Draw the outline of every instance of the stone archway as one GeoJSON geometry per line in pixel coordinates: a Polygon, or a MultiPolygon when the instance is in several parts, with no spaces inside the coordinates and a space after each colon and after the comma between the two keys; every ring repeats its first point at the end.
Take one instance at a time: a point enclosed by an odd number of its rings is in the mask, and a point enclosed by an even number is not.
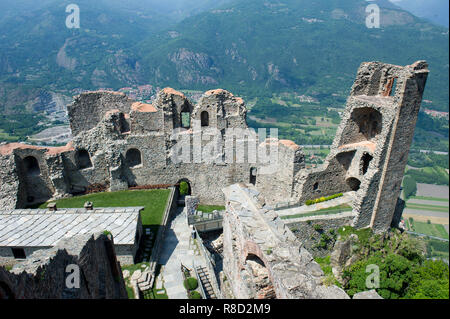
{"type": "Polygon", "coordinates": [[[351,177],[346,180],[346,182],[347,184],[352,191],[358,191],[360,187],[361,183],[362,182],[358,179],[353,177],[351,177]]]}
{"type": "Polygon", "coordinates": [[[180,196],[192,195],[192,190],[191,183],[188,179],[184,178],[183,178],[176,183],[180,196]],[[187,188],[186,186],[183,186],[187,184],[187,188]]]}
{"type": "Polygon", "coordinates": [[[127,167],[133,168],[142,164],[142,157],[141,153],[138,149],[134,148],[130,148],[126,153],[125,160],[127,167]]]}
{"type": "Polygon", "coordinates": [[[33,156],[28,156],[23,159],[23,160],[27,176],[28,175],[35,176],[40,175],[40,167],[37,159],[33,156]]]}

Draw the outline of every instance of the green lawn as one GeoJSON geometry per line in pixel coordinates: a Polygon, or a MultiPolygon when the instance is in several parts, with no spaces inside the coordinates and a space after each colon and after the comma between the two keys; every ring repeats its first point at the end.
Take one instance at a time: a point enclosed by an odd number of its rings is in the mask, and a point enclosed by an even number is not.
{"type": "MultiPolygon", "coordinates": [[[[161,225],[170,190],[162,189],[156,189],[154,190],[134,190],[98,193],[67,198],[56,201],[58,208],[82,208],[85,202],[89,201],[93,203],[94,207],[129,207],[142,206],[146,208],[141,213],[142,222],[143,226],[156,226],[161,225]]],[[[49,203],[44,203],[38,207],[41,208],[46,208],[49,203]]]]}
{"type": "Polygon", "coordinates": [[[443,225],[416,221],[417,220],[413,220],[413,221],[410,225],[411,230],[418,233],[437,237],[447,239],[449,239],[449,236],[445,229],[443,225]]]}
{"type": "Polygon", "coordinates": [[[327,208],[315,211],[308,213],[299,214],[284,216],[279,217],[282,219],[289,219],[307,217],[324,215],[335,214],[341,212],[345,212],[350,211],[352,210],[351,206],[350,206],[346,204],[342,204],[334,207],[328,208],[327,208]]]}

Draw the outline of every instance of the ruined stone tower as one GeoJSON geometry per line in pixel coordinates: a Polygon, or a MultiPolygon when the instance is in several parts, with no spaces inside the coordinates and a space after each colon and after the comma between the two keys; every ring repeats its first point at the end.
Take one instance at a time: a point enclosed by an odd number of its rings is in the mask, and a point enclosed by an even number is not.
{"type": "Polygon", "coordinates": [[[403,67],[377,62],[363,63],[360,67],[332,146],[323,168],[300,171],[294,182],[293,196],[300,202],[342,192],[355,191],[356,195],[352,206],[355,214],[354,226],[358,228],[371,227],[377,232],[385,231],[390,227],[401,190],[401,184],[412,140],[428,72],[427,62],[419,61],[411,65],[403,67]]]}

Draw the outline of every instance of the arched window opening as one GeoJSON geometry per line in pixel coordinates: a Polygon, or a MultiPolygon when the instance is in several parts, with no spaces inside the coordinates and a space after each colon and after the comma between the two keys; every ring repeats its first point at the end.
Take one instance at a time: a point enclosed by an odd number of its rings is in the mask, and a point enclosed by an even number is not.
{"type": "Polygon", "coordinates": [[[207,111],[203,111],[202,113],[201,111],[201,125],[202,127],[206,127],[209,126],[209,113],[207,111]]]}
{"type": "Polygon", "coordinates": [[[360,184],[361,184],[360,180],[356,179],[358,178],[350,178],[346,180],[347,184],[353,192],[354,191],[358,191],[360,188],[360,184]]]}
{"type": "Polygon", "coordinates": [[[39,164],[36,158],[32,156],[28,156],[23,160],[24,162],[25,167],[27,175],[36,176],[40,174],[40,169],[39,164]]]}
{"type": "Polygon", "coordinates": [[[319,183],[317,182],[313,185],[313,189],[314,191],[318,190],[319,186],[319,183]]]}
{"type": "Polygon", "coordinates": [[[255,297],[257,299],[275,299],[276,295],[273,284],[269,276],[269,272],[263,261],[257,256],[253,254],[249,254],[246,259],[245,265],[247,271],[253,278],[253,282],[255,286],[256,290],[255,297]]]}
{"type": "Polygon", "coordinates": [[[142,158],[141,153],[138,149],[132,148],[127,151],[125,160],[128,167],[135,167],[142,164],[142,158]]]}
{"type": "Polygon", "coordinates": [[[181,127],[186,128],[190,128],[190,118],[191,114],[189,106],[186,104],[182,107],[180,115],[181,127]]]}
{"type": "Polygon", "coordinates": [[[79,169],[83,169],[92,167],[92,163],[90,157],[90,156],[87,150],[78,150],[76,154],[76,160],[77,168],[79,169]]]}
{"type": "Polygon", "coordinates": [[[192,194],[192,191],[190,183],[187,179],[181,179],[177,184],[178,189],[181,196],[190,195],[192,194]]]}
{"type": "Polygon", "coordinates": [[[250,183],[254,185],[256,185],[256,183],[257,169],[253,167],[250,170],[250,183]]]}
{"type": "Polygon", "coordinates": [[[397,84],[397,77],[392,77],[394,78],[389,79],[384,89],[384,91],[382,95],[387,96],[395,96],[397,84]]]}
{"type": "Polygon", "coordinates": [[[342,138],[339,145],[344,145],[348,144],[357,143],[365,141],[373,141],[382,131],[383,122],[382,121],[382,114],[377,110],[373,108],[369,107],[365,107],[361,108],[357,108],[353,110],[350,120],[347,124],[342,135],[342,138]]]}
{"type": "Polygon", "coordinates": [[[356,122],[359,128],[359,132],[364,136],[367,141],[373,138],[381,132],[381,121],[382,117],[380,113],[376,110],[369,108],[363,108],[361,109],[356,109],[352,115],[353,120],[356,122]]]}

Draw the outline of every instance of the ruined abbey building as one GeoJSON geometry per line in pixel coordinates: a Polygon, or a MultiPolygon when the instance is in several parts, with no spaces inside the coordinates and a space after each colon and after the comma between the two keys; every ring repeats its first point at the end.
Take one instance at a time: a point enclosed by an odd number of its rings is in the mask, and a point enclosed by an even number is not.
{"type": "MultiPolygon", "coordinates": [[[[212,128],[219,133],[218,150],[212,157],[226,157],[225,146],[229,129],[246,129],[246,109],[243,100],[224,90],[207,91],[195,106],[181,93],[169,88],[160,91],[153,105],[133,101],[123,94],[103,91],[84,93],[76,97],[68,109],[73,140],[65,147],[40,147],[21,144],[8,144],[0,146],[0,173],[1,177],[0,202],[2,209],[21,209],[31,204],[82,193],[92,185],[104,185],[110,191],[123,190],[133,186],[146,185],[176,184],[183,180],[187,181],[193,194],[198,195],[202,204],[224,204],[224,188],[239,182],[254,184],[269,206],[288,201],[303,204],[306,200],[339,193],[354,192],[352,224],[358,228],[371,227],[377,232],[387,231],[395,215],[402,179],[428,73],[426,61],[419,61],[404,67],[376,62],[364,63],[360,67],[329,155],[323,167],[315,169],[305,169],[304,155],[300,147],[291,141],[269,138],[262,142],[251,136],[241,139],[232,137],[235,154],[241,144],[248,151],[252,142],[258,142],[258,149],[271,150],[276,149],[276,167],[269,170],[259,156],[255,162],[202,161],[174,162],[174,151],[180,139],[191,141],[200,133],[193,125],[198,122],[204,145],[208,143],[206,137],[212,128]]],[[[192,147],[190,156],[193,160],[197,155],[192,147]]]]}

